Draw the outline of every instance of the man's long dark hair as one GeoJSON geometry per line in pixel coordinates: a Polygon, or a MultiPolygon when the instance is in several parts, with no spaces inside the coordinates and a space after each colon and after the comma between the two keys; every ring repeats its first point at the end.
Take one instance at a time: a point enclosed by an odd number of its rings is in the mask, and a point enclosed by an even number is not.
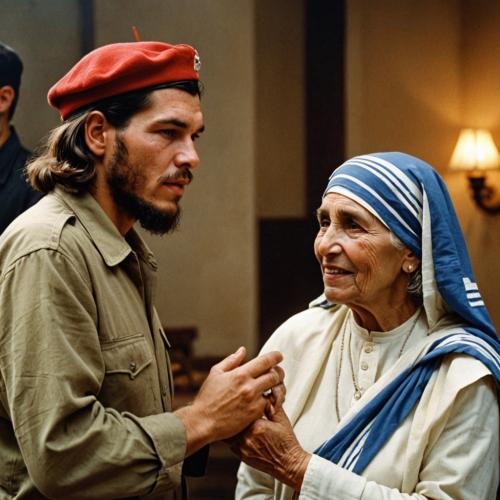
{"type": "Polygon", "coordinates": [[[151,94],[156,90],[167,88],[179,89],[185,91],[194,96],[201,96],[201,86],[199,82],[194,80],[185,80],[161,85],[127,93],[101,100],[84,109],[77,110],[60,125],[50,133],[41,153],[28,163],[26,170],[27,176],[34,188],[44,193],[50,192],[58,185],[71,192],[77,193],[89,190],[94,183],[96,175],[95,162],[96,158],[87,146],[85,139],[85,125],[88,114],[96,110],[102,112],[110,124],[118,130],[124,129],[136,113],[148,108],[151,104],[151,94]]]}

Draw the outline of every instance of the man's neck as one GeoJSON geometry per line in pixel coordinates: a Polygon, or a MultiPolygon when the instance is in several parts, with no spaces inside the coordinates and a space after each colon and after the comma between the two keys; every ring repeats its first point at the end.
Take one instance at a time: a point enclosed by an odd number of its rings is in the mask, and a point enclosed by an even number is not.
{"type": "Polygon", "coordinates": [[[0,147],[2,147],[6,142],[10,136],[11,132],[11,129],[10,124],[7,118],[8,117],[0,116],[0,147]]]}
{"type": "MultiPolygon", "coordinates": [[[[91,193],[104,211],[114,224],[123,236],[131,229],[135,221],[129,217],[118,207],[113,198],[106,182],[102,175],[98,174],[94,188],[91,193]]],[[[104,168],[103,168],[102,164],[97,164],[96,167],[98,172],[102,172],[104,168]]]]}

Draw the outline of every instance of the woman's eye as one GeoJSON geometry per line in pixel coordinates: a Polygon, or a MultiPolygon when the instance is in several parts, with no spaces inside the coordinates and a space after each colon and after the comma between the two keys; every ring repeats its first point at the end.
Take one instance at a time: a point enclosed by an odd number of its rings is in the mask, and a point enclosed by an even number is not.
{"type": "Polygon", "coordinates": [[[326,219],[321,219],[318,221],[319,223],[320,228],[326,228],[330,225],[330,221],[326,219]]]}
{"type": "Polygon", "coordinates": [[[353,219],[348,219],[345,224],[347,229],[352,230],[358,230],[363,228],[353,219]]]}

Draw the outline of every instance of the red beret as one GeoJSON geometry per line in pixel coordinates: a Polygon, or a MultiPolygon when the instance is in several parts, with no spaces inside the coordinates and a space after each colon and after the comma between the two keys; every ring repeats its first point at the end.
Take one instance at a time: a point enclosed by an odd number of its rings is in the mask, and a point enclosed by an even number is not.
{"type": "Polygon", "coordinates": [[[159,42],[133,42],[107,45],[96,49],[85,56],[63,77],[48,91],[48,104],[58,109],[63,120],[67,118],[73,111],[108,97],[165,83],[183,80],[197,80],[200,61],[196,50],[188,45],[171,45],[159,42]]]}

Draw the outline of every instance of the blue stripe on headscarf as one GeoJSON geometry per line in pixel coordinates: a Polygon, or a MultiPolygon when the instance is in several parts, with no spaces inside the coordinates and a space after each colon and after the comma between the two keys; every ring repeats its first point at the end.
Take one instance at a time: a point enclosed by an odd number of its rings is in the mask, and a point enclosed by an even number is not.
{"type": "Polygon", "coordinates": [[[432,254],[437,287],[445,303],[469,324],[476,327],[496,339],[496,333],[485,306],[472,299],[477,290],[465,242],[447,188],[439,175],[431,166],[419,159],[403,153],[393,152],[389,153],[378,153],[356,157],[346,162],[333,172],[324,194],[338,187],[348,191],[365,202],[388,228],[421,259],[422,255],[422,212],[424,193],[428,202],[431,225],[432,254]],[[415,217],[415,206],[420,212],[420,218],[415,217]],[[416,189],[418,193],[409,194],[416,189]],[[406,193],[401,194],[405,189],[407,185],[406,193]]]}
{"type": "Polygon", "coordinates": [[[413,192],[407,184],[405,184],[403,180],[398,177],[397,173],[388,171],[387,168],[382,168],[376,161],[364,159],[360,159],[360,164],[365,165],[365,168],[369,169],[377,175],[381,176],[389,187],[396,189],[399,193],[417,214],[422,210],[422,200],[418,193],[413,192]]]}
{"type": "Polygon", "coordinates": [[[416,202],[407,195],[389,174],[390,172],[372,168],[364,162],[354,159],[339,168],[330,179],[329,188],[331,183],[344,187],[362,198],[380,212],[400,223],[401,227],[406,227],[405,232],[410,232],[416,237],[421,233],[421,226],[420,221],[410,209],[421,209],[421,199],[416,202]],[[399,218],[397,216],[401,209],[403,217],[399,218]]]}
{"type": "Polygon", "coordinates": [[[360,475],[370,462],[410,412],[422,395],[427,383],[445,355],[452,353],[465,353],[479,360],[488,367],[496,380],[498,388],[500,384],[500,368],[498,352],[498,342],[478,330],[468,329],[462,333],[451,334],[434,342],[425,355],[414,365],[406,369],[389,384],[372,400],[360,410],[356,416],[331,438],[315,450],[315,454],[360,475]]]}
{"type": "MultiPolygon", "coordinates": [[[[423,299],[427,317],[436,320],[439,313],[436,306],[441,300],[464,320],[465,326],[457,328],[458,332],[435,341],[423,357],[388,384],[333,436],[319,447],[314,453],[358,474],[362,472],[410,412],[422,395],[427,383],[445,355],[452,353],[465,353],[479,360],[486,365],[496,379],[498,388],[500,381],[500,344],[475,282],[464,239],[450,198],[444,182],[434,169],[420,159],[402,153],[378,153],[353,158],[334,171],[325,190],[325,196],[331,191],[351,197],[368,209],[420,258],[425,285],[423,299]]],[[[313,306],[325,307],[323,302],[314,302],[313,306]]]]}

